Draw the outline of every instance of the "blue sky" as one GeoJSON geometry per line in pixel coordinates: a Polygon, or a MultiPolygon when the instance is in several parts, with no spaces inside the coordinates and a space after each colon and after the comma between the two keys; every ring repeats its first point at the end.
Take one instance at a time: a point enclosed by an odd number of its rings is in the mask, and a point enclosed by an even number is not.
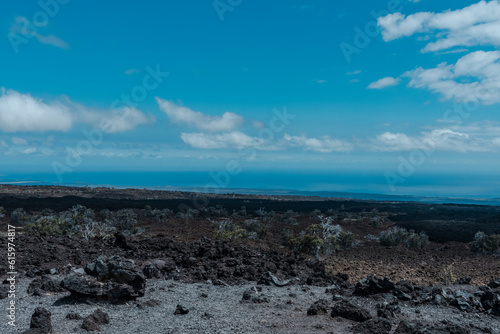
{"type": "Polygon", "coordinates": [[[464,173],[497,175],[500,145],[500,51],[500,5],[499,1],[368,1],[346,2],[321,0],[267,1],[126,1],[26,0],[4,4],[0,20],[4,38],[0,38],[2,60],[0,64],[0,153],[3,171],[55,171],[64,174],[89,170],[218,170],[227,168],[228,161],[235,161],[248,170],[319,171],[353,171],[379,173],[388,179],[388,183],[398,184],[417,173],[464,173]]]}

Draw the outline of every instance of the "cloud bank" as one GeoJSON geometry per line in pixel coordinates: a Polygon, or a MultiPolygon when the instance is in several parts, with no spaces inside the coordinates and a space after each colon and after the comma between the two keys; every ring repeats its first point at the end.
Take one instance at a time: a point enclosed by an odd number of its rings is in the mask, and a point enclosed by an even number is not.
{"type": "Polygon", "coordinates": [[[106,127],[102,130],[112,133],[122,132],[134,129],[140,125],[154,122],[155,118],[147,115],[137,109],[129,107],[124,107],[117,109],[93,109],[73,102],[67,98],[59,100],[46,102],[42,99],[32,97],[30,94],[25,94],[12,90],[5,90],[3,87],[0,97],[0,131],[11,133],[20,132],[25,132],[68,131],[76,124],[87,124],[101,128],[106,127]]]}
{"type": "Polygon", "coordinates": [[[221,116],[209,116],[200,112],[194,111],[186,107],[180,106],[172,102],[157,97],[156,99],[160,109],[162,111],[168,116],[171,122],[178,124],[183,124],[194,127],[202,131],[215,132],[231,131],[237,128],[243,123],[243,118],[236,114],[230,112],[226,112],[221,116]]]}

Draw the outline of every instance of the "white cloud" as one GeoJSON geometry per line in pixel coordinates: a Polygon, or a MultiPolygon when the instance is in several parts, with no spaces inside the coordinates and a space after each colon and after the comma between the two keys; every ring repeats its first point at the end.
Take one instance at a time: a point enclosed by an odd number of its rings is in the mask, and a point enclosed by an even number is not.
{"type": "Polygon", "coordinates": [[[371,149],[375,151],[403,151],[418,150],[431,151],[436,150],[447,151],[470,152],[485,152],[493,150],[486,145],[487,141],[481,138],[471,136],[465,133],[454,131],[448,128],[436,129],[429,132],[423,132],[418,136],[411,136],[401,133],[396,133],[386,132],[377,136],[371,145],[371,149]]]}
{"type": "Polygon", "coordinates": [[[319,152],[329,153],[330,152],[343,152],[350,151],[354,148],[353,144],[348,142],[336,139],[332,139],[326,136],[319,138],[308,138],[304,136],[292,136],[285,134],[283,138],[285,142],[292,146],[305,148],[303,149],[319,152]]]}
{"type": "Polygon", "coordinates": [[[448,49],[459,46],[466,47],[481,45],[487,45],[500,46],[500,3],[498,0],[486,1],[483,0],[464,8],[452,11],[448,10],[441,13],[425,12],[421,12],[406,16],[400,13],[396,13],[385,16],[378,19],[378,24],[382,29],[382,35],[385,41],[391,41],[402,37],[409,36],[418,33],[433,33],[436,40],[428,43],[422,50],[422,52],[430,52],[448,49]]]}
{"type": "Polygon", "coordinates": [[[67,107],[58,102],[50,103],[46,103],[42,100],[33,98],[30,94],[22,94],[12,90],[5,91],[3,88],[0,98],[0,130],[5,132],[36,131],[66,131],[70,129],[72,125],[72,117],[67,107]]]}
{"type": "Polygon", "coordinates": [[[117,109],[105,110],[93,110],[77,104],[73,104],[74,108],[78,110],[77,117],[76,117],[79,121],[93,125],[106,132],[113,133],[123,132],[132,130],[141,125],[153,123],[157,120],[154,116],[147,115],[135,108],[126,106],[117,109]]]}
{"type": "Polygon", "coordinates": [[[4,140],[0,140],[0,147],[1,147],[5,148],[9,146],[4,140]]]}
{"type": "Polygon", "coordinates": [[[500,137],[499,137],[492,139],[492,143],[493,145],[498,147],[499,149],[500,147],[500,137]]]}
{"type": "Polygon", "coordinates": [[[13,34],[22,36],[26,38],[30,38],[35,37],[40,43],[54,46],[59,48],[66,49],[70,48],[69,44],[53,34],[43,35],[39,33],[37,28],[33,26],[33,25],[27,18],[22,16],[17,16],[13,24],[10,28],[10,33],[13,34]]]}
{"type": "Polygon", "coordinates": [[[266,126],[265,125],[262,121],[254,120],[252,122],[252,126],[257,129],[262,129],[266,126]]]}
{"type": "Polygon", "coordinates": [[[266,149],[264,140],[259,138],[249,136],[240,132],[229,132],[231,133],[215,134],[193,133],[182,133],[181,138],[185,143],[195,148],[208,149],[232,148],[239,149],[249,148],[262,149],[266,149]]]}
{"type": "Polygon", "coordinates": [[[356,75],[362,73],[362,71],[360,70],[354,70],[356,71],[348,72],[345,74],[349,76],[352,75],[356,75]]]}
{"type": "Polygon", "coordinates": [[[26,140],[22,138],[17,137],[13,137],[11,140],[14,145],[20,145],[18,146],[26,145],[28,144],[27,140],[26,140]]]}
{"type": "Polygon", "coordinates": [[[157,97],[156,99],[160,109],[167,114],[169,118],[173,123],[184,124],[195,127],[200,130],[212,132],[227,131],[231,131],[240,126],[243,122],[243,118],[236,114],[230,112],[226,112],[221,116],[209,116],[202,113],[194,111],[186,107],[179,106],[170,101],[164,100],[157,97]]]}
{"type": "Polygon", "coordinates": [[[28,148],[22,151],[23,154],[28,154],[26,155],[32,154],[36,152],[37,152],[37,148],[31,147],[32,148],[28,148]]]}
{"type": "Polygon", "coordinates": [[[461,58],[454,64],[441,63],[436,68],[424,69],[420,67],[415,70],[407,72],[403,75],[412,79],[409,83],[410,87],[427,89],[442,94],[445,99],[453,99],[459,102],[479,102],[487,105],[500,103],[500,51],[478,51],[467,54],[461,58]]]}
{"type": "Polygon", "coordinates": [[[73,102],[66,98],[59,101],[46,102],[41,99],[37,99],[28,94],[24,94],[11,90],[2,89],[0,97],[0,131],[13,133],[14,132],[34,132],[57,131],[69,131],[75,123],[84,123],[99,127],[108,132],[113,133],[127,131],[131,130],[142,124],[151,123],[155,121],[154,117],[146,115],[137,109],[129,107],[124,107],[117,109],[92,109],[82,105],[73,102]]]}
{"type": "Polygon", "coordinates": [[[60,48],[65,49],[69,49],[70,47],[68,43],[64,41],[60,38],[51,34],[45,36],[38,34],[37,33],[36,37],[40,43],[54,46],[60,48]]]}
{"type": "Polygon", "coordinates": [[[387,77],[385,77],[369,84],[368,89],[380,89],[392,86],[395,86],[399,84],[400,80],[399,78],[387,77]]]}

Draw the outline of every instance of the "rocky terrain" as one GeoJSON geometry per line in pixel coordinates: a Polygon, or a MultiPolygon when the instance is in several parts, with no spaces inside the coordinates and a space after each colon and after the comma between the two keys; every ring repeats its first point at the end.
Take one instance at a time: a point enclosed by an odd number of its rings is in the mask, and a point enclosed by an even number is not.
{"type": "Polygon", "coordinates": [[[251,196],[213,195],[205,206],[194,205],[194,194],[124,190],[48,187],[27,187],[3,186],[0,198],[0,219],[3,227],[0,248],[7,250],[10,242],[15,241],[16,298],[9,297],[12,288],[7,259],[0,266],[0,304],[4,314],[0,327],[0,333],[85,333],[92,330],[107,333],[500,333],[500,263],[494,234],[499,232],[499,207],[444,205],[301,198],[271,198],[251,196]],[[9,325],[8,308],[13,299],[16,303],[16,327],[9,325]],[[15,240],[9,240],[8,225],[16,226],[15,240]]]}

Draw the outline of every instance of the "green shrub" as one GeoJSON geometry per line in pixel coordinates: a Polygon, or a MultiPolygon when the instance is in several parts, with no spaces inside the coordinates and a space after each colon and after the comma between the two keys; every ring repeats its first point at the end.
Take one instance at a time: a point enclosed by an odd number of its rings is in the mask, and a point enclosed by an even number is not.
{"type": "Polygon", "coordinates": [[[472,251],[476,253],[489,254],[498,253],[500,250],[500,235],[498,234],[487,235],[482,231],[476,233],[473,241],[469,245],[472,251]]]}
{"type": "Polygon", "coordinates": [[[218,205],[208,207],[203,210],[211,217],[218,217],[216,218],[225,217],[229,217],[229,214],[227,210],[219,204],[216,204],[218,205]]]}
{"type": "Polygon", "coordinates": [[[242,226],[245,230],[249,232],[249,236],[247,236],[251,239],[263,238],[267,233],[268,229],[267,224],[263,223],[257,219],[247,219],[243,222],[242,226]]]}
{"type": "Polygon", "coordinates": [[[291,249],[317,256],[321,254],[328,255],[344,249],[350,248],[357,243],[352,232],[345,231],[338,225],[333,225],[331,217],[326,217],[320,216],[321,224],[314,224],[309,226],[297,236],[289,229],[285,229],[282,235],[282,241],[283,245],[291,249]]]}
{"type": "Polygon", "coordinates": [[[12,222],[19,225],[25,225],[31,223],[32,223],[32,216],[26,212],[23,208],[16,208],[18,209],[13,210],[10,217],[12,222]]]}
{"type": "Polygon", "coordinates": [[[423,232],[418,233],[418,234],[413,232],[411,230],[407,238],[404,242],[406,246],[410,249],[422,249],[428,245],[429,243],[429,239],[427,235],[423,232]]]}
{"type": "Polygon", "coordinates": [[[429,241],[428,236],[424,232],[416,233],[412,230],[409,231],[404,228],[395,226],[381,232],[379,236],[379,241],[381,245],[386,246],[392,247],[404,243],[407,248],[411,249],[421,249],[428,245],[429,241]]]}
{"type": "MultiPolygon", "coordinates": [[[[35,215],[31,216],[30,223],[26,225],[25,230],[28,233],[35,234],[58,235],[72,235],[79,236],[88,240],[89,238],[99,236],[108,236],[114,231],[113,227],[106,223],[96,221],[94,211],[85,207],[80,205],[76,205],[70,209],[62,212],[58,214],[54,213],[40,217],[35,215]]],[[[18,210],[18,215],[22,216],[22,212],[18,210]]],[[[51,211],[42,211],[45,213],[49,213],[51,211]]]]}
{"type": "Polygon", "coordinates": [[[275,212],[273,211],[267,211],[266,212],[265,207],[260,207],[256,212],[255,210],[255,214],[260,217],[267,220],[271,219],[275,214],[275,212]]]}
{"type": "Polygon", "coordinates": [[[29,224],[25,227],[25,231],[32,234],[55,235],[66,235],[70,234],[70,225],[67,221],[56,216],[43,216],[39,218],[33,223],[29,224]]]}
{"type": "Polygon", "coordinates": [[[441,277],[443,284],[448,286],[453,284],[456,280],[456,277],[454,273],[454,263],[447,265],[442,267],[441,276],[441,277]]]}
{"type": "Polygon", "coordinates": [[[312,211],[311,214],[312,217],[317,217],[321,215],[322,215],[322,214],[321,210],[316,209],[312,211]]]}
{"type": "Polygon", "coordinates": [[[396,227],[391,227],[385,231],[381,232],[379,237],[380,243],[384,246],[395,246],[399,244],[405,240],[408,236],[408,231],[404,228],[399,227],[395,226],[396,227]]]}
{"type": "Polygon", "coordinates": [[[215,239],[243,239],[248,237],[248,231],[242,228],[231,220],[227,219],[228,220],[223,220],[212,222],[213,226],[214,226],[213,231],[213,235],[215,239]]]}
{"type": "Polygon", "coordinates": [[[192,209],[188,209],[184,211],[180,211],[174,216],[177,218],[185,219],[186,220],[193,219],[193,218],[198,216],[200,212],[198,211],[200,210],[192,209]]]}

